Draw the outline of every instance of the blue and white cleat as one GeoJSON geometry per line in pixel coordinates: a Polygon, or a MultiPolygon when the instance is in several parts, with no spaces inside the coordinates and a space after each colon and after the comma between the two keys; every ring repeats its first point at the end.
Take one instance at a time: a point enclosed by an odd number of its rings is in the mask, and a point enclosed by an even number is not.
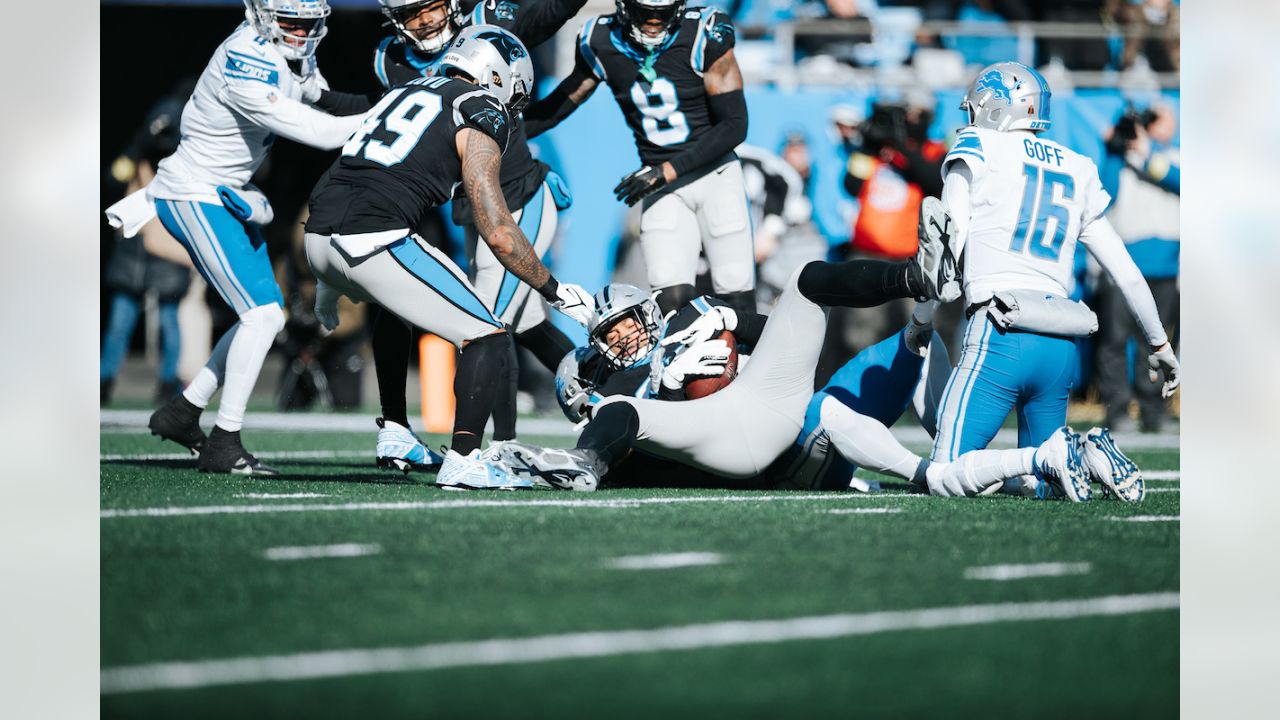
{"type": "Polygon", "coordinates": [[[1056,431],[1034,451],[1033,466],[1035,476],[1041,483],[1042,487],[1046,484],[1052,487],[1055,496],[1064,497],[1073,502],[1087,502],[1092,498],[1088,471],[1085,465],[1081,437],[1065,425],[1056,431]]]}
{"type": "Polygon", "coordinates": [[[379,468],[401,471],[406,474],[411,471],[428,472],[439,470],[443,462],[443,457],[433,452],[408,428],[392,421],[379,417],[376,422],[380,429],[378,435],[376,451],[376,463],[379,468]]]}
{"type": "Polygon", "coordinates": [[[604,470],[584,450],[544,448],[516,441],[506,441],[497,448],[498,459],[508,472],[527,479],[541,486],[562,490],[588,492],[597,490],[604,470]]]}
{"type": "Polygon", "coordinates": [[[1104,495],[1113,496],[1124,502],[1141,502],[1145,496],[1145,482],[1141,472],[1134,463],[1119,450],[1108,430],[1104,428],[1094,427],[1085,434],[1083,442],[1083,451],[1084,459],[1091,481],[1104,485],[1104,495]]]}
{"type": "Polygon", "coordinates": [[[449,490],[509,490],[530,489],[534,486],[531,480],[509,473],[498,464],[484,461],[479,450],[474,450],[466,457],[450,449],[446,453],[435,483],[438,488],[449,490]]]}

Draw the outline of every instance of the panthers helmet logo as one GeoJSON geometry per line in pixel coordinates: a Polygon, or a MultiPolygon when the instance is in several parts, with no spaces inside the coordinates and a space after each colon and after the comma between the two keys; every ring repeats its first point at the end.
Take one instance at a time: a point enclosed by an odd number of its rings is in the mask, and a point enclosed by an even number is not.
{"type": "Polygon", "coordinates": [[[488,31],[475,36],[479,39],[487,41],[496,48],[506,57],[508,63],[513,63],[528,55],[525,49],[511,34],[495,31],[488,31]]]}

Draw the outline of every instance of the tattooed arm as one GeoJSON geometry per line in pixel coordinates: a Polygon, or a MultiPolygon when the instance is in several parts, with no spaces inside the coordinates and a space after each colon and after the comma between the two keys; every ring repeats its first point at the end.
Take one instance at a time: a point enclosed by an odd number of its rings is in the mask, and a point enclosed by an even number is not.
{"type": "Polygon", "coordinates": [[[534,288],[551,302],[555,302],[558,284],[544,265],[510,213],[503,194],[499,178],[502,155],[498,145],[491,137],[473,128],[464,127],[456,135],[456,148],[462,163],[463,185],[472,205],[475,224],[484,242],[489,246],[500,263],[522,281],[534,288]]]}

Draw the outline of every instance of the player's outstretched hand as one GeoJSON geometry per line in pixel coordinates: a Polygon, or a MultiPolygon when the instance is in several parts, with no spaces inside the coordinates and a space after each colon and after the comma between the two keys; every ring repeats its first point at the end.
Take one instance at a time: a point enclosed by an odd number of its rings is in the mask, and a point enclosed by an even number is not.
{"type": "Polygon", "coordinates": [[[720,332],[726,330],[733,331],[737,325],[737,318],[736,313],[733,309],[722,306],[715,306],[708,312],[699,317],[683,330],[674,333],[661,341],[661,346],[682,345],[691,345],[704,342],[720,332]]]}
{"type": "Polygon", "coordinates": [[[589,322],[595,311],[593,296],[579,285],[568,283],[560,283],[556,291],[558,300],[552,305],[558,310],[585,327],[589,322]]]}
{"type": "Polygon", "coordinates": [[[630,207],[640,200],[655,192],[668,183],[660,167],[652,167],[647,165],[624,177],[614,189],[615,196],[630,207]]]}
{"type": "Polygon", "coordinates": [[[697,343],[689,346],[662,370],[662,384],[671,389],[678,389],[683,387],[687,379],[694,377],[714,377],[723,374],[731,351],[727,341],[716,339],[697,343]]]}
{"type": "Polygon", "coordinates": [[[1167,341],[1163,346],[1152,352],[1148,357],[1150,382],[1158,383],[1162,372],[1165,379],[1162,389],[1162,398],[1170,398],[1180,383],[1180,365],[1170,345],[1167,341]]]}
{"type": "Polygon", "coordinates": [[[339,317],[337,304],[341,293],[323,281],[317,281],[314,311],[317,319],[326,332],[333,332],[339,326],[339,317]]]}

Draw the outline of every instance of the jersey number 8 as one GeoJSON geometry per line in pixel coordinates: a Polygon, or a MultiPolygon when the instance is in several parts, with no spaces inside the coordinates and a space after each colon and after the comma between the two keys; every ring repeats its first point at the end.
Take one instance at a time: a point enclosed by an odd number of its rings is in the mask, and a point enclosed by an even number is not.
{"type": "Polygon", "coordinates": [[[647,139],[656,145],[667,146],[682,143],[688,138],[689,128],[685,115],[678,110],[678,99],[674,85],[665,78],[657,77],[647,88],[641,87],[646,84],[640,79],[632,86],[631,95],[634,104],[643,116],[642,123],[647,139]]]}
{"type": "Polygon", "coordinates": [[[435,119],[442,109],[441,97],[433,93],[421,91],[405,94],[405,89],[390,92],[369,111],[359,128],[343,147],[342,155],[347,156],[363,155],[366,159],[385,166],[395,165],[403,161],[416,145],[429,124],[435,119]],[[370,137],[380,126],[397,137],[388,144],[370,137]]]}
{"type": "Polygon", "coordinates": [[[1074,197],[1074,179],[1069,175],[1048,170],[1029,163],[1024,163],[1024,191],[1017,224],[1009,250],[1016,253],[1028,252],[1034,256],[1052,261],[1057,261],[1064,243],[1070,219],[1068,207],[1054,200],[1055,187],[1062,187],[1061,201],[1071,201],[1074,197]],[[1051,240],[1045,237],[1047,221],[1050,217],[1056,221],[1056,227],[1051,240]]]}

